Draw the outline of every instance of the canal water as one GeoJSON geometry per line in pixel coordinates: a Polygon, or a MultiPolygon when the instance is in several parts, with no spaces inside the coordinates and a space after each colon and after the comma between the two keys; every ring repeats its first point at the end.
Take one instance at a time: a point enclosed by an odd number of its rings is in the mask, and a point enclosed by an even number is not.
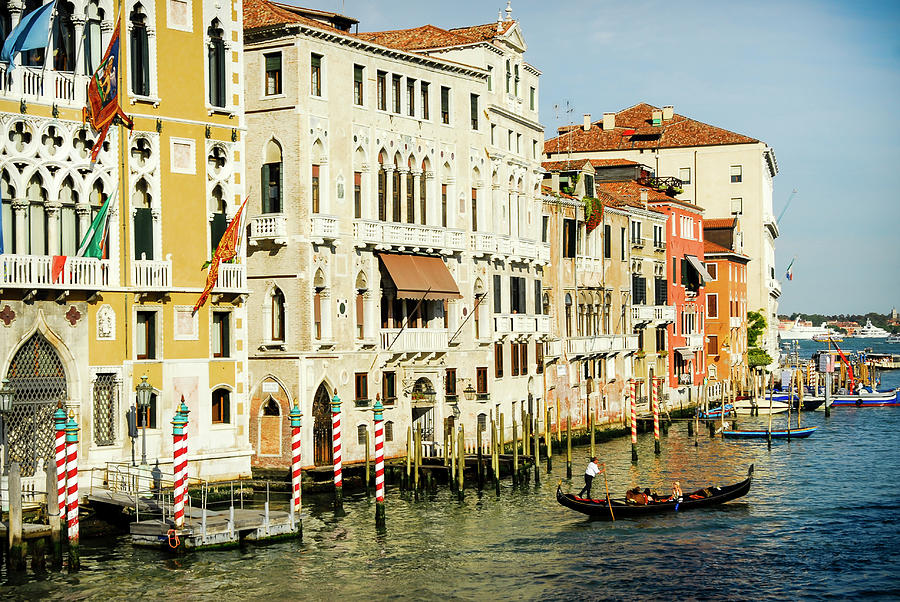
{"type": "MultiPolygon", "coordinates": [[[[305,496],[304,540],[171,557],[159,552],[132,548],[126,536],[82,541],[82,572],[9,578],[4,571],[0,598],[30,600],[39,598],[70,599],[302,599],[567,599],[686,598],[749,599],[900,597],[900,560],[895,547],[900,535],[900,408],[867,409],[838,408],[826,419],[823,412],[803,413],[803,424],[822,427],[809,439],[784,442],[732,442],[702,436],[690,439],[683,423],[672,427],[659,457],[654,455],[652,435],[640,435],[638,464],[630,462],[630,442],[626,437],[599,445],[599,454],[608,467],[610,492],[617,497],[636,484],[666,492],[677,478],[685,489],[741,481],[751,463],[757,467],[749,496],[722,507],[649,518],[595,523],[557,505],[555,487],[578,491],[589,450],[576,447],[572,482],[566,481],[564,456],[554,456],[552,475],[542,468],[541,485],[515,490],[505,481],[499,498],[491,491],[468,490],[462,503],[444,489],[418,502],[403,499],[399,491],[389,488],[386,532],[375,532],[373,499],[358,494],[345,501],[346,516],[335,518],[326,497],[305,496]]],[[[884,386],[900,386],[900,373],[885,373],[884,386]]],[[[766,418],[742,418],[740,427],[765,423],[766,418]]],[[[603,490],[603,478],[595,479],[595,494],[603,490]]],[[[781,414],[774,425],[785,424],[781,414]]]]}

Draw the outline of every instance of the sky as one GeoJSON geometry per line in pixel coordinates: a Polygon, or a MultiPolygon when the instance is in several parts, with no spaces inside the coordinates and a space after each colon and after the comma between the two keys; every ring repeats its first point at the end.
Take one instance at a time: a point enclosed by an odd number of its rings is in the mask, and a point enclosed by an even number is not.
{"type": "MultiPolygon", "coordinates": [[[[774,149],[780,170],[775,179],[774,214],[780,216],[793,190],[798,190],[779,223],[776,266],[783,290],[778,313],[886,313],[900,301],[900,157],[900,2],[863,0],[841,2],[805,0],[660,1],[513,0],[513,18],[519,20],[528,48],[525,59],[541,70],[540,113],[548,138],[554,136],[557,126],[580,121],[584,112],[598,117],[644,101],[657,106],[674,105],[676,113],[763,140],[774,149]],[[793,258],[793,281],[786,281],[785,270],[793,258]]],[[[407,28],[429,23],[445,28],[493,22],[506,0],[457,0],[450,2],[399,0],[308,0],[290,3],[339,12],[360,19],[359,31],[407,28]]]]}

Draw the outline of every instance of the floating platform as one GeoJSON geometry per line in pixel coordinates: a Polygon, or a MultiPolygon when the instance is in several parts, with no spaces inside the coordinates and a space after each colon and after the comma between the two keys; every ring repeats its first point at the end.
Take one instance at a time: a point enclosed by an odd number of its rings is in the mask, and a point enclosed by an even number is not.
{"type": "Polygon", "coordinates": [[[236,546],[245,541],[256,542],[294,537],[299,537],[301,533],[302,516],[291,520],[290,513],[282,511],[264,511],[256,509],[234,509],[233,513],[211,511],[207,510],[205,519],[195,520],[176,531],[173,520],[152,519],[131,523],[130,530],[132,544],[138,546],[175,550],[183,549],[190,550],[236,546]]]}

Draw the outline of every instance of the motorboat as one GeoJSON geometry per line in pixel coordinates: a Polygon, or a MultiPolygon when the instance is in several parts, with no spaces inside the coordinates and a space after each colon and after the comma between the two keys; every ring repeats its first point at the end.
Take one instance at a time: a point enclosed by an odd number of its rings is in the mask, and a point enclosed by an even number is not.
{"type": "Polygon", "coordinates": [[[900,343],[900,333],[894,333],[889,335],[886,339],[885,343],[900,343]]]}
{"type": "Polygon", "coordinates": [[[774,399],[770,403],[768,399],[755,398],[748,398],[744,399],[737,399],[734,403],[735,412],[739,415],[751,415],[755,414],[762,415],[775,414],[788,411],[789,405],[786,400],[782,401],[778,401],[774,399]]]}
{"type": "Polygon", "coordinates": [[[793,323],[786,321],[779,323],[778,330],[778,334],[783,341],[796,340],[827,340],[830,338],[838,338],[842,335],[836,331],[826,327],[824,323],[818,327],[814,326],[811,322],[801,320],[799,317],[793,323]]]}
{"type": "Polygon", "coordinates": [[[852,335],[853,338],[885,338],[889,336],[889,332],[879,327],[873,325],[870,319],[867,319],[865,326],[855,330],[852,335]]]}

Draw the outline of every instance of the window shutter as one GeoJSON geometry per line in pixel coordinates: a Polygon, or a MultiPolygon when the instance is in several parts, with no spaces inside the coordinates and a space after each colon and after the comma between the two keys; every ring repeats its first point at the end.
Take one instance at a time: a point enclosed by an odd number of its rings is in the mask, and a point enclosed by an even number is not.
{"type": "Polygon", "coordinates": [[[277,207],[274,208],[274,212],[282,213],[283,207],[282,203],[284,186],[283,185],[283,163],[279,162],[277,165],[278,173],[278,179],[279,181],[278,186],[277,203],[277,207]]]}
{"type": "Polygon", "coordinates": [[[156,315],[155,313],[147,313],[147,339],[146,343],[147,355],[147,359],[156,359],[155,347],[156,337],[155,329],[156,315]]]}
{"type": "Polygon", "coordinates": [[[502,313],[502,302],[501,279],[501,275],[494,275],[493,278],[494,309],[494,313],[498,314],[502,313]]]}
{"type": "Polygon", "coordinates": [[[150,92],[149,79],[149,43],[148,34],[146,28],[142,27],[139,32],[141,49],[140,56],[140,67],[141,89],[141,93],[148,96],[150,92]]]}
{"type": "Polygon", "coordinates": [[[525,278],[517,278],[518,282],[519,302],[519,312],[524,314],[527,313],[525,278]]]}
{"type": "Polygon", "coordinates": [[[222,345],[221,349],[222,353],[222,357],[230,357],[230,314],[224,313],[226,314],[222,314],[222,345]]]}
{"type": "Polygon", "coordinates": [[[534,280],[534,314],[540,315],[543,313],[542,302],[542,284],[541,280],[534,280]]]}
{"type": "Polygon", "coordinates": [[[269,164],[263,164],[261,168],[261,180],[262,202],[262,213],[270,213],[271,211],[269,184],[269,164]]]}
{"type": "Polygon", "coordinates": [[[604,225],[604,258],[611,258],[611,225],[604,225]]]}
{"type": "Polygon", "coordinates": [[[358,293],[356,299],[356,310],[357,324],[359,329],[360,339],[363,335],[364,321],[364,298],[362,293],[358,293]]]}
{"type": "Polygon", "coordinates": [[[153,230],[152,211],[148,208],[136,208],[134,218],[134,241],[135,259],[145,259],[149,260],[153,259],[153,230]]]}

